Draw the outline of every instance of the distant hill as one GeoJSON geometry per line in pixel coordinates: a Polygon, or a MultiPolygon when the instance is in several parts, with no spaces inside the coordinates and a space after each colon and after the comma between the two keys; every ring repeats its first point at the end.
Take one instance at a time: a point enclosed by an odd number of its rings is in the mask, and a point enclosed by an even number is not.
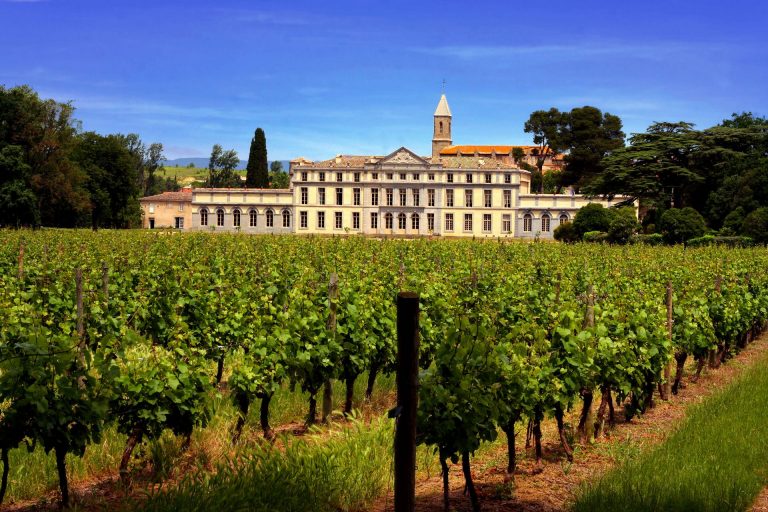
{"type": "MultiPolygon", "coordinates": [[[[192,162],[196,168],[207,168],[209,162],[209,158],[197,157],[190,157],[188,158],[177,158],[164,161],[163,165],[167,167],[186,167],[192,162]]],[[[243,160],[240,160],[237,169],[240,170],[244,170],[247,165],[247,161],[243,160]]],[[[289,168],[289,161],[282,161],[283,169],[287,172],[289,168]]]]}

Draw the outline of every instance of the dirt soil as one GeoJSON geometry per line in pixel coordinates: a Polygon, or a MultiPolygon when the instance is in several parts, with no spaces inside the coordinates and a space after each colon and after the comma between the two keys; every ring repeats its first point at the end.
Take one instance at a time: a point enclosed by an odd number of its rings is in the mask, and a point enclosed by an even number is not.
{"type": "MultiPolygon", "coordinates": [[[[560,444],[554,421],[548,421],[543,426],[543,438],[544,462],[540,473],[535,472],[535,459],[531,450],[525,450],[525,425],[520,425],[516,440],[517,468],[513,482],[505,483],[507,457],[506,452],[506,439],[502,438],[491,450],[482,452],[472,460],[473,477],[482,508],[485,512],[504,511],[545,512],[567,510],[582,483],[596,478],[619,463],[627,455],[645,450],[664,440],[680,423],[689,407],[701,401],[736,378],[748,367],[768,362],[768,334],[764,334],[735,357],[715,370],[705,370],[697,383],[690,382],[689,377],[695,370],[693,363],[686,367],[685,386],[667,402],[655,399],[655,407],[628,423],[621,420],[621,409],[617,410],[619,419],[615,427],[594,443],[584,446],[575,441],[574,463],[568,464],[560,444]]],[[[417,473],[416,510],[422,512],[443,511],[442,481],[440,474],[428,476],[417,473]]],[[[449,475],[451,511],[471,511],[469,496],[464,494],[464,479],[460,465],[450,465],[449,475]]],[[[752,512],[768,512],[768,488],[758,497],[752,512]]],[[[389,495],[381,500],[373,510],[377,512],[393,511],[393,496],[389,495]]],[[[578,423],[578,410],[574,410],[567,420],[572,426],[578,423]]],[[[597,411],[595,403],[591,412],[597,411]]]]}
{"type": "MultiPolygon", "coordinates": [[[[506,441],[502,436],[495,444],[480,451],[472,461],[473,478],[483,510],[487,512],[500,511],[545,512],[567,510],[581,483],[594,479],[615,466],[624,458],[658,444],[678,425],[691,405],[698,403],[739,376],[745,368],[768,361],[768,334],[764,334],[735,357],[716,370],[705,370],[698,382],[693,383],[688,379],[694,370],[692,362],[686,367],[685,386],[667,402],[657,400],[654,408],[629,422],[623,422],[621,408],[617,409],[617,425],[596,442],[583,445],[574,440],[574,463],[568,463],[559,442],[554,421],[547,421],[542,424],[544,460],[537,472],[532,449],[525,449],[525,424],[518,425],[517,444],[517,469],[513,482],[506,482],[506,441]]],[[[75,510],[86,511],[121,510],[122,506],[140,497],[160,485],[150,483],[150,475],[138,474],[132,489],[123,488],[116,475],[107,475],[70,486],[70,492],[75,510]]],[[[422,512],[443,511],[441,475],[417,470],[416,510],[422,512]]],[[[460,465],[451,465],[449,473],[451,509],[455,511],[470,511],[471,507],[468,496],[464,495],[464,481],[460,465]]],[[[52,492],[37,500],[4,505],[3,510],[18,512],[47,511],[59,510],[59,492],[52,492]]],[[[383,496],[371,509],[377,512],[394,511],[391,491],[383,496]]],[[[768,512],[768,488],[755,501],[752,512],[768,512]]],[[[277,427],[301,435],[305,429],[300,423],[277,427]]],[[[580,404],[566,419],[567,425],[576,426],[580,404]]],[[[192,453],[181,464],[191,469],[195,466],[192,453]]],[[[174,483],[165,481],[164,488],[174,483]]],[[[597,404],[593,404],[592,413],[596,411],[597,404]]]]}

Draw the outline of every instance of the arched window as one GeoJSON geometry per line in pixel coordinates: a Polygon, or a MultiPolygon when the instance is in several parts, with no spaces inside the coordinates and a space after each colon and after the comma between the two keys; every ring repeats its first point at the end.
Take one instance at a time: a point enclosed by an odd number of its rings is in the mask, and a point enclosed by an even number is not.
{"type": "Polygon", "coordinates": [[[270,228],[274,227],[274,214],[272,210],[268,209],[266,212],[266,226],[270,228]]]}
{"type": "Polygon", "coordinates": [[[289,210],[283,210],[282,213],[283,227],[285,228],[289,228],[291,224],[290,214],[289,210]]]}
{"type": "Polygon", "coordinates": [[[385,216],[385,229],[393,229],[393,217],[392,213],[386,213],[385,216]]]}
{"type": "Polygon", "coordinates": [[[544,232],[549,232],[550,230],[551,224],[551,220],[549,215],[548,214],[544,214],[541,218],[541,231],[544,232]]]}
{"type": "Polygon", "coordinates": [[[204,208],[200,210],[200,225],[203,226],[207,226],[208,224],[208,210],[204,208]]]}
{"type": "Polygon", "coordinates": [[[217,226],[221,227],[224,226],[224,211],[221,207],[216,210],[217,220],[217,226]]]}
{"type": "Polygon", "coordinates": [[[415,230],[419,230],[419,227],[420,219],[418,214],[414,213],[411,218],[412,222],[412,229],[415,230]]]}
{"type": "Polygon", "coordinates": [[[406,229],[406,216],[403,212],[398,215],[398,225],[399,229],[404,230],[406,229]]]}
{"type": "Polygon", "coordinates": [[[254,208],[249,211],[249,226],[252,227],[256,227],[257,225],[257,212],[254,208]]]}
{"type": "Polygon", "coordinates": [[[532,230],[532,215],[530,214],[525,214],[523,217],[523,231],[526,232],[531,232],[532,230]]]}
{"type": "Polygon", "coordinates": [[[561,225],[569,221],[569,218],[567,214],[563,213],[559,216],[559,224],[561,225]]]}
{"type": "Polygon", "coordinates": [[[443,132],[443,123],[441,120],[439,123],[439,133],[442,134],[443,132]]]}
{"type": "Polygon", "coordinates": [[[240,209],[234,209],[233,212],[233,226],[237,228],[239,228],[241,224],[241,213],[240,209]]]}

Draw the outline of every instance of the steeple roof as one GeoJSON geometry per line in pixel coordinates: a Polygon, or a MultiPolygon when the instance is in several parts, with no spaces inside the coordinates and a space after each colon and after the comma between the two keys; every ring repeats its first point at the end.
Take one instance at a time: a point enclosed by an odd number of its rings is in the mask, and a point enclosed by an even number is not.
{"type": "Polygon", "coordinates": [[[433,116],[446,116],[450,117],[451,113],[445,94],[442,94],[435,112],[433,116]]]}

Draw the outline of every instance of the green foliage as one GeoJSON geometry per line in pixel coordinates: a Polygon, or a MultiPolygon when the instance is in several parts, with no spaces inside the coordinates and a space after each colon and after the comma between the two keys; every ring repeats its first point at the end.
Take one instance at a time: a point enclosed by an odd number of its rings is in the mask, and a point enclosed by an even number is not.
{"type": "Polygon", "coordinates": [[[250,145],[249,156],[246,171],[246,187],[251,188],[269,188],[269,176],[266,138],[263,128],[257,128],[250,145]]]}
{"type": "Polygon", "coordinates": [[[555,240],[560,241],[566,243],[571,243],[579,241],[581,237],[576,230],[573,223],[569,221],[559,225],[555,229],[553,235],[555,240]]]}
{"type": "Polygon", "coordinates": [[[651,246],[656,246],[664,244],[664,238],[662,234],[658,233],[652,233],[650,234],[638,234],[633,236],[630,241],[634,243],[638,243],[651,246]]]}
{"type": "Polygon", "coordinates": [[[583,236],[583,240],[586,242],[591,242],[596,243],[605,242],[609,241],[609,237],[608,233],[601,231],[587,231],[583,236]]]}
{"type": "Polygon", "coordinates": [[[746,216],[742,224],[741,232],[745,235],[751,238],[756,242],[762,244],[768,243],[768,207],[764,207],[755,210],[746,216]]]}
{"type": "Polygon", "coordinates": [[[659,228],[663,236],[666,243],[670,244],[683,243],[690,239],[699,237],[705,234],[707,230],[706,224],[704,218],[693,208],[688,207],[680,209],[668,209],[662,216],[659,224],[659,228]]]}
{"type": "Polygon", "coordinates": [[[608,241],[615,244],[624,244],[628,243],[633,235],[640,229],[640,225],[637,219],[634,207],[622,207],[614,211],[608,227],[608,241]]]}
{"type": "Polygon", "coordinates": [[[586,232],[597,231],[608,232],[611,222],[613,218],[612,211],[604,207],[598,203],[590,203],[578,210],[574,219],[573,224],[576,233],[582,238],[586,232]]]}
{"type": "Polygon", "coordinates": [[[209,172],[205,186],[213,188],[238,188],[242,187],[242,181],[239,176],[235,171],[239,161],[236,151],[232,149],[224,151],[220,144],[214,144],[209,161],[209,172]]]}

